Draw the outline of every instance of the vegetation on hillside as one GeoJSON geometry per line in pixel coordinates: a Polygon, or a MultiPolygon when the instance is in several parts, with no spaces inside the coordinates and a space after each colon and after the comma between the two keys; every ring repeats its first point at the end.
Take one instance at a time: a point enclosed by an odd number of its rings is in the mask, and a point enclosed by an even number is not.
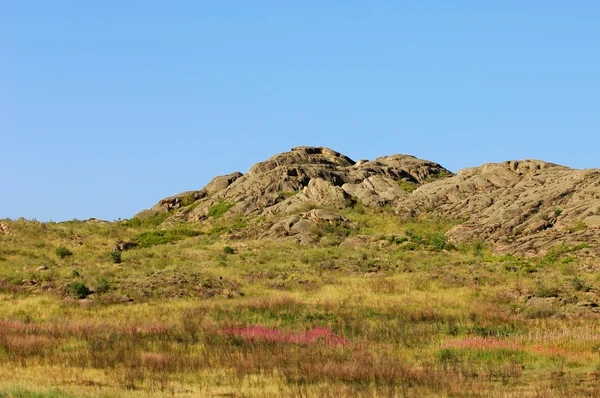
{"type": "Polygon", "coordinates": [[[356,206],[342,212],[357,228],[351,229],[322,224],[314,232],[320,244],[304,247],[291,242],[256,239],[258,229],[264,227],[265,220],[221,217],[231,206],[219,203],[214,209],[212,223],[161,226],[152,219],[109,223],[76,221],[61,223],[4,220],[11,234],[0,235],[0,397],[165,396],[469,396],[473,397],[600,396],[600,333],[597,271],[585,261],[586,246],[560,246],[537,258],[493,255],[483,242],[454,246],[443,234],[459,221],[425,217],[403,221],[385,210],[375,211],[356,206]],[[127,251],[112,251],[116,241],[133,241],[139,244],[127,251]],[[347,239],[357,244],[337,245],[347,239]]]}

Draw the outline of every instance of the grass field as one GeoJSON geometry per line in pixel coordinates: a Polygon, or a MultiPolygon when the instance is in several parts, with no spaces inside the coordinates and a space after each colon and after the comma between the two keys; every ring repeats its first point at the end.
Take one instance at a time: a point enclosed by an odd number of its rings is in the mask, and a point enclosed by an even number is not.
{"type": "Polygon", "coordinates": [[[375,396],[442,397],[547,397],[600,396],[600,324],[598,320],[598,275],[582,262],[587,247],[558,247],[542,258],[497,257],[482,243],[456,247],[446,240],[443,233],[455,224],[452,220],[424,219],[401,221],[389,213],[350,209],[344,212],[358,227],[350,231],[328,227],[315,230],[320,245],[303,246],[281,241],[220,238],[233,229],[250,230],[264,220],[217,219],[213,224],[183,224],[160,228],[162,218],[119,222],[77,221],[50,224],[24,220],[2,220],[9,234],[0,235],[0,397],[109,397],[216,396],[247,397],[284,396],[311,397],[375,396]],[[337,246],[347,235],[361,237],[367,243],[353,247],[337,246]],[[113,248],[117,241],[134,241],[138,246],[114,255],[113,248]]]}

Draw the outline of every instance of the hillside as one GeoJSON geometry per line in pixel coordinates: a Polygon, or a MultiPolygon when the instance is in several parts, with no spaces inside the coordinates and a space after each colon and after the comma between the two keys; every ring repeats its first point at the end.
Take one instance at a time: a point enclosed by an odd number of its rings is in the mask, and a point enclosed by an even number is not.
{"type": "MultiPolygon", "coordinates": [[[[325,218],[308,211],[312,208],[326,208],[330,210],[326,217],[341,220],[332,211],[359,206],[376,209],[384,208],[405,219],[427,214],[461,222],[446,234],[450,241],[457,244],[478,241],[490,244],[495,253],[526,255],[546,254],[550,248],[563,244],[571,246],[584,243],[596,246],[600,233],[600,170],[575,170],[562,166],[537,160],[509,161],[461,170],[456,175],[436,163],[406,155],[383,156],[372,161],[362,160],[356,162],[344,155],[327,148],[315,147],[298,147],[254,165],[246,175],[238,172],[216,178],[201,190],[185,192],[162,200],[150,209],[139,213],[136,217],[168,215],[165,222],[210,220],[212,212],[219,208],[218,216],[233,217],[261,216],[267,221],[260,236],[292,238],[300,242],[315,243],[308,235],[316,220],[325,218]]],[[[597,256],[600,251],[593,249],[586,253],[597,256]]]]}
{"type": "Polygon", "coordinates": [[[33,220],[0,220],[0,398],[221,396],[250,397],[374,397],[600,397],[600,279],[598,272],[598,170],[578,170],[534,160],[488,164],[454,173],[435,163],[404,154],[357,161],[327,148],[299,147],[256,164],[247,172],[217,177],[204,188],[168,197],[130,219],[111,222],[93,219],[43,223],[33,220]]]}

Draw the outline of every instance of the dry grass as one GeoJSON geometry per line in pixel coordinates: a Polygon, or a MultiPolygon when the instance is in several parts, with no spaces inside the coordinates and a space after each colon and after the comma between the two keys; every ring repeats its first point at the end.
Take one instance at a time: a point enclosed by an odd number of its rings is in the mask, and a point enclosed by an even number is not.
{"type": "MultiPolygon", "coordinates": [[[[301,247],[287,243],[248,240],[224,242],[208,233],[162,244],[122,252],[122,264],[111,262],[110,252],[116,240],[127,240],[156,229],[152,223],[48,223],[2,220],[10,229],[10,235],[0,235],[0,397],[116,396],[120,397],[165,396],[445,396],[500,397],[600,396],[600,329],[596,310],[598,278],[578,267],[577,251],[563,250],[541,260],[493,256],[483,247],[444,247],[443,232],[453,224],[443,220],[401,221],[389,214],[347,210],[347,216],[358,225],[360,234],[380,234],[371,244],[353,250],[334,247],[301,247]],[[67,296],[64,286],[79,281],[94,290],[102,278],[104,288],[81,301],[67,296]],[[55,254],[56,247],[66,247],[74,254],[63,258],[55,254]],[[225,245],[235,250],[224,253],[225,245]]],[[[198,225],[186,227],[194,231],[203,229],[198,225]]],[[[171,226],[179,231],[186,226],[171,226]]]]}

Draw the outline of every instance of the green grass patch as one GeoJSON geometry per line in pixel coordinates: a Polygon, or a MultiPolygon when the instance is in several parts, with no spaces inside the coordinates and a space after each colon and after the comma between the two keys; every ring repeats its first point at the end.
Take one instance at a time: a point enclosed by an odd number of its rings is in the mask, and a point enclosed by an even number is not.
{"type": "Polygon", "coordinates": [[[200,231],[187,229],[172,229],[170,230],[166,230],[150,231],[139,234],[133,239],[138,245],[138,247],[147,248],[154,246],[179,241],[190,237],[194,237],[204,234],[200,231]]]}
{"type": "Polygon", "coordinates": [[[129,220],[123,221],[123,225],[127,227],[138,228],[138,227],[147,228],[156,227],[163,223],[170,215],[170,214],[166,212],[164,213],[160,213],[152,215],[145,217],[135,217],[129,220]]]}
{"type": "Polygon", "coordinates": [[[241,215],[239,215],[232,220],[223,221],[209,231],[208,234],[211,238],[217,238],[220,236],[233,230],[244,228],[247,224],[247,220],[241,215]]]}
{"type": "Polygon", "coordinates": [[[410,242],[420,246],[424,246],[429,249],[436,250],[453,250],[457,248],[447,240],[445,233],[458,223],[452,221],[440,218],[432,218],[426,217],[420,220],[412,219],[408,221],[405,230],[405,235],[410,238],[410,242]]]}
{"type": "Polygon", "coordinates": [[[570,246],[563,243],[552,248],[549,251],[538,263],[539,267],[540,266],[554,265],[560,261],[565,262],[569,262],[570,257],[565,255],[590,247],[588,243],[581,243],[574,246],[570,246]]]}
{"type": "Polygon", "coordinates": [[[236,204],[225,201],[221,201],[209,207],[208,212],[208,216],[211,217],[216,218],[220,218],[236,204]]]}
{"type": "Polygon", "coordinates": [[[35,392],[22,388],[14,388],[7,391],[0,391],[0,398],[74,398],[74,396],[63,392],[58,389],[46,392],[35,392]]]}
{"type": "Polygon", "coordinates": [[[425,183],[430,183],[439,180],[447,178],[452,176],[453,174],[448,172],[442,171],[440,173],[434,176],[430,177],[425,180],[425,183]]]}
{"type": "Polygon", "coordinates": [[[398,180],[398,184],[401,189],[408,193],[412,193],[414,191],[418,188],[418,184],[410,181],[402,180],[398,180]]]}
{"type": "Polygon", "coordinates": [[[181,205],[185,207],[189,206],[196,202],[198,200],[195,194],[189,194],[184,197],[181,202],[181,205]]]}
{"type": "Polygon", "coordinates": [[[581,231],[586,229],[588,227],[587,226],[583,220],[578,220],[572,224],[568,229],[572,233],[581,231]]]}
{"type": "Polygon", "coordinates": [[[63,259],[65,258],[73,255],[73,252],[69,249],[63,246],[62,246],[55,248],[55,253],[59,258],[63,259]]]}
{"type": "Polygon", "coordinates": [[[289,198],[294,196],[298,194],[301,191],[283,191],[278,193],[280,194],[279,195],[286,197],[284,198],[289,198]]]}

